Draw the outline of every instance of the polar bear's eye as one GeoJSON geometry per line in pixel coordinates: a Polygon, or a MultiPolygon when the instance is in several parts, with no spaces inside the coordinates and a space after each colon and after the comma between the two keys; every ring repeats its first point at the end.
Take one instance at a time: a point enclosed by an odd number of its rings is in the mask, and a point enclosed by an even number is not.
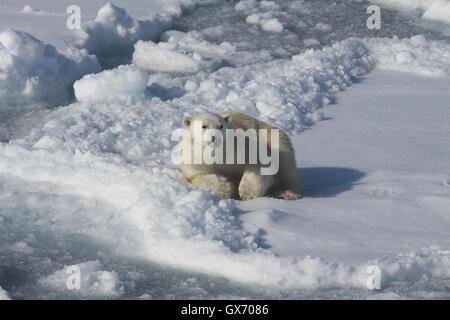
{"type": "Polygon", "coordinates": [[[223,125],[221,125],[220,124],[219,129],[223,129],[223,125]]]}
{"type": "Polygon", "coordinates": [[[208,127],[205,125],[203,125],[202,128],[205,129],[208,127]]]}

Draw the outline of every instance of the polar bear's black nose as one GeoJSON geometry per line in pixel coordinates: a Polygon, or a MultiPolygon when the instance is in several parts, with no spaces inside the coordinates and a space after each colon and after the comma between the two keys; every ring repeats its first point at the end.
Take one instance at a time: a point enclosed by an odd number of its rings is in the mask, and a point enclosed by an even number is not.
{"type": "Polygon", "coordinates": [[[212,142],[216,141],[215,140],[215,136],[212,136],[211,139],[212,142]]]}

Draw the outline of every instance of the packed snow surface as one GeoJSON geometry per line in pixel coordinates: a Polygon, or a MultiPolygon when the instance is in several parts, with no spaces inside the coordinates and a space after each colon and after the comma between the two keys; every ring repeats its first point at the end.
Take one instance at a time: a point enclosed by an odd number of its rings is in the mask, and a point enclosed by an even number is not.
{"type": "MultiPolygon", "coordinates": [[[[135,5],[94,3],[96,7],[85,5],[92,18],[84,24],[79,37],[70,41],[67,54],[26,32],[9,29],[0,32],[0,94],[1,124],[8,128],[0,142],[0,298],[334,298],[447,298],[450,278],[449,195],[450,176],[448,138],[450,63],[450,43],[444,36],[394,29],[403,18],[390,11],[386,23],[394,28],[372,36],[343,28],[341,22],[352,17],[346,12],[363,8],[362,2],[322,3],[303,1],[244,1],[225,3],[182,1],[158,2],[139,15],[145,7],[139,0],[135,5]],[[262,198],[246,202],[222,200],[187,183],[170,157],[177,142],[170,135],[181,126],[182,118],[200,111],[239,110],[283,129],[291,136],[307,197],[296,202],[262,198]],[[381,290],[371,292],[367,286],[374,266],[380,270],[381,290]],[[68,284],[73,270],[80,272],[80,289],[74,291],[68,284]],[[327,22],[320,14],[339,18],[327,22]],[[27,103],[29,112],[15,111],[27,103]]],[[[23,11],[25,3],[18,3],[17,14],[35,16],[49,11],[42,1],[23,11]]],[[[363,9],[356,20],[365,18],[363,9]]]]}

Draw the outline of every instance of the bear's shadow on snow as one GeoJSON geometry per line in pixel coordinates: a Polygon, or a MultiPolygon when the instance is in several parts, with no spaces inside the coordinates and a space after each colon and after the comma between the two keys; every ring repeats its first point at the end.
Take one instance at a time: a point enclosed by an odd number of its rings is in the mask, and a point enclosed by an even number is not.
{"type": "Polygon", "coordinates": [[[364,173],[356,169],[340,167],[309,167],[305,168],[298,168],[298,171],[304,191],[306,197],[316,198],[329,197],[333,197],[341,193],[352,189],[356,185],[359,180],[365,176],[364,173]]]}
{"type": "MultiPolygon", "coordinates": [[[[307,198],[326,198],[333,197],[341,193],[352,189],[364,175],[366,174],[358,170],[350,168],[338,167],[309,167],[305,168],[296,168],[300,177],[302,186],[304,190],[304,196],[307,198]]],[[[257,232],[255,241],[260,248],[268,249],[272,247],[266,242],[265,235],[268,233],[260,227],[257,232]]],[[[271,218],[275,221],[281,219],[288,214],[281,210],[277,210],[273,209],[271,218]]],[[[245,215],[246,211],[236,209],[236,216],[245,215]]],[[[297,200],[299,208],[301,208],[302,199],[297,200]]]]}

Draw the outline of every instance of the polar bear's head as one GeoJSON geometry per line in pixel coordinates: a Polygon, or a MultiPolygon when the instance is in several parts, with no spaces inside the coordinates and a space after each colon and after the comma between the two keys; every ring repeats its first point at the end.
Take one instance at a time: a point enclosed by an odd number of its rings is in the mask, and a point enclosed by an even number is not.
{"type": "Polygon", "coordinates": [[[212,143],[216,144],[220,144],[225,138],[225,131],[230,120],[230,116],[228,115],[221,116],[221,115],[213,113],[200,113],[195,115],[191,118],[183,118],[183,124],[184,128],[189,131],[192,139],[200,141],[204,145],[209,145],[212,143]]]}

